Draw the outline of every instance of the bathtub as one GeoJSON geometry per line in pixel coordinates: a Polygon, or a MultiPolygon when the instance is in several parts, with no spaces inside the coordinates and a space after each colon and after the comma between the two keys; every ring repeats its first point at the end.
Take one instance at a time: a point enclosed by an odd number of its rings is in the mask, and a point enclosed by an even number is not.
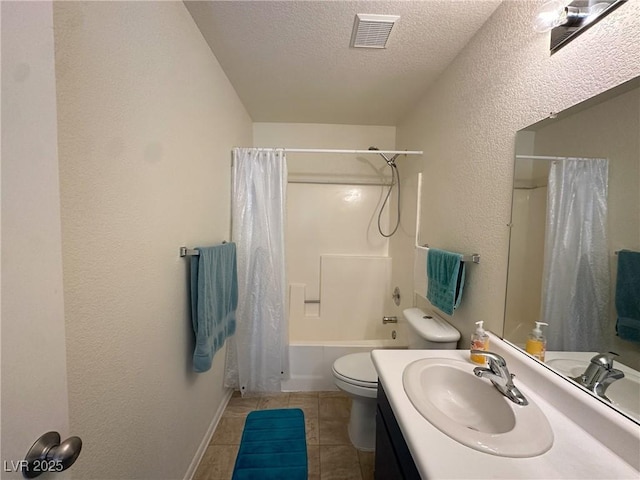
{"type": "Polygon", "coordinates": [[[338,390],[333,381],[332,366],[336,358],[352,353],[369,352],[375,349],[407,349],[406,340],[372,340],[350,341],[292,341],[289,346],[290,368],[290,378],[282,382],[282,392],[307,391],[317,391],[338,390]]]}

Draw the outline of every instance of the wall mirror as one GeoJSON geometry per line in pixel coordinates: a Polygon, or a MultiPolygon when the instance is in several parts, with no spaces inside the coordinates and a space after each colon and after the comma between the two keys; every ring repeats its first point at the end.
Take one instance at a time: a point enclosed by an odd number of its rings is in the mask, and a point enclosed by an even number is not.
{"type": "Polygon", "coordinates": [[[580,376],[598,352],[617,352],[613,366],[624,373],[624,377],[613,381],[606,389],[607,403],[640,424],[640,343],[616,333],[618,313],[616,307],[618,262],[629,257],[617,254],[622,250],[640,251],[640,81],[639,77],[520,131],[517,135],[507,289],[504,328],[504,338],[520,348],[524,347],[535,321],[548,322],[546,365],[569,378],[580,376]]]}

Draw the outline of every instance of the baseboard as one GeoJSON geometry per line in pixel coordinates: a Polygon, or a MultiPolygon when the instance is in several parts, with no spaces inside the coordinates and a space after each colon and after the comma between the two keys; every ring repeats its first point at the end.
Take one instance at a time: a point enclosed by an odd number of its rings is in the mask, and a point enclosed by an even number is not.
{"type": "Polygon", "coordinates": [[[207,430],[201,443],[198,448],[194,457],[184,477],[184,480],[192,480],[196,472],[197,468],[205,453],[217,426],[232,395],[233,390],[228,388],[207,430]]]}

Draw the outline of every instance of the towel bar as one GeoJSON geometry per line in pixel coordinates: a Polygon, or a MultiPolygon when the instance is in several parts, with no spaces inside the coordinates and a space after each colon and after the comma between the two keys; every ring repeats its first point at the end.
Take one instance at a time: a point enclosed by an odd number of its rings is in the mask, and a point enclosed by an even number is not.
{"type": "Polygon", "coordinates": [[[479,264],[480,262],[480,255],[476,253],[472,254],[467,254],[463,255],[463,262],[469,262],[479,264]]]}
{"type": "MultiPolygon", "coordinates": [[[[462,261],[465,262],[469,262],[479,264],[480,262],[480,254],[476,253],[472,253],[474,254],[467,254],[463,255],[462,261]]],[[[423,248],[428,249],[430,245],[426,244],[422,244],[424,245],[418,245],[415,247],[419,248],[423,248]]]]}
{"type": "MultiPolygon", "coordinates": [[[[180,257],[191,256],[199,256],[200,254],[198,250],[194,249],[190,249],[187,247],[182,246],[184,247],[180,247],[180,257]]],[[[227,242],[222,240],[222,244],[226,244],[227,242]]]]}

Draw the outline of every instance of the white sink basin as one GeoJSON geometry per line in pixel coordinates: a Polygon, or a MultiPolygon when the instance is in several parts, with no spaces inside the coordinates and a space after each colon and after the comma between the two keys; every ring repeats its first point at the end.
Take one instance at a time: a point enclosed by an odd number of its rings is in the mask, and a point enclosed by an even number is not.
{"type": "Polygon", "coordinates": [[[439,430],[460,443],[477,450],[494,455],[508,457],[533,457],[546,452],[553,445],[553,433],[545,416],[537,405],[528,398],[530,405],[520,406],[504,397],[488,380],[475,377],[472,364],[458,360],[439,358],[429,358],[413,362],[406,367],[403,374],[403,385],[408,398],[421,415],[439,430]]]}
{"type": "MultiPolygon", "coordinates": [[[[640,373],[635,370],[619,363],[615,363],[614,368],[621,369],[625,374],[624,378],[614,381],[607,389],[605,394],[610,399],[612,404],[631,417],[640,422],[640,373]]],[[[549,366],[561,373],[570,377],[577,377],[583,374],[588,366],[592,354],[587,354],[584,358],[580,359],[572,358],[553,358],[544,362],[549,366]]]]}

